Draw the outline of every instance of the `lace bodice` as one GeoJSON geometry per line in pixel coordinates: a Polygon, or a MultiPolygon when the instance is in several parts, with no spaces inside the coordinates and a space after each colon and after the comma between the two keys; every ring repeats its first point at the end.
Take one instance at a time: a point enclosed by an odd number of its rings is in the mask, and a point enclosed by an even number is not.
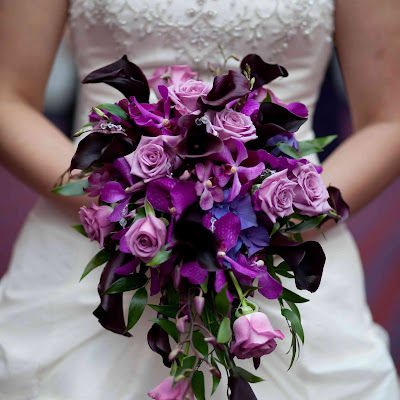
{"type": "MultiPolygon", "coordinates": [[[[220,64],[222,60],[219,45],[227,55],[234,53],[241,58],[249,53],[256,52],[266,61],[284,65],[289,70],[289,77],[282,82],[276,82],[271,86],[283,100],[303,101],[312,113],[329,56],[331,47],[333,27],[334,0],[255,0],[251,2],[235,0],[158,0],[154,1],[132,0],[70,0],[70,23],[76,56],[81,77],[95,69],[119,58],[125,53],[149,75],[160,65],[177,64],[188,64],[198,71],[203,79],[211,79],[208,70],[208,63],[220,64]]],[[[83,88],[79,112],[86,114],[91,105],[120,97],[118,93],[104,85],[88,85],[83,88]]],[[[239,63],[231,59],[227,67],[236,69],[239,63]]],[[[304,136],[310,129],[306,126],[302,131],[304,136]]]]}

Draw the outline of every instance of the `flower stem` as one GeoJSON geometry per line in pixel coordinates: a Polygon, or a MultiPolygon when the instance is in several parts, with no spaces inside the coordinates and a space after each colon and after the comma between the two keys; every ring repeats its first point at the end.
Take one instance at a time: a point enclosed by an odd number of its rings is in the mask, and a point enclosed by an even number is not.
{"type": "Polygon", "coordinates": [[[246,300],[244,296],[241,288],[239,283],[237,279],[234,275],[231,269],[229,272],[229,274],[233,282],[240,299],[241,303],[243,307],[247,307],[248,305],[246,300]]]}

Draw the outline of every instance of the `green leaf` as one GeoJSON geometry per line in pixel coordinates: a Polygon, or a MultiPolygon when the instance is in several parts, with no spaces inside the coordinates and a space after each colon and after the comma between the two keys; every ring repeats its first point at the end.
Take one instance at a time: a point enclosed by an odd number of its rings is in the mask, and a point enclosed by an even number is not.
{"type": "Polygon", "coordinates": [[[299,149],[300,153],[303,157],[307,155],[317,153],[323,151],[323,148],[330,144],[332,142],[337,138],[337,135],[332,135],[328,136],[314,139],[313,140],[299,141],[299,149]]]}
{"type": "Polygon", "coordinates": [[[215,299],[216,308],[219,313],[223,316],[226,316],[229,310],[230,304],[229,300],[227,296],[227,283],[226,283],[219,293],[216,294],[215,299]]]}
{"type": "Polygon", "coordinates": [[[60,195],[67,196],[84,195],[85,193],[82,188],[86,188],[90,186],[87,179],[85,180],[81,180],[65,184],[66,185],[60,186],[52,190],[52,192],[60,195]]]}
{"type": "Polygon", "coordinates": [[[153,207],[147,199],[146,198],[144,205],[145,212],[148,217],[150,214],[155,215],[155,211],[153,207]]]}
{"type": "Polygon", "coordinates": [[[194,368],[196,360],[196,357],[194,356],[186,356],[183,360],[180,367],[177,370],[175,374],[175,376],[177,376],[182,375],[183,371],[187,370],[191,370],[194,368]]]}
{"type": "Polygon", "coordinates": [[[208,344],[204,339],[204,335],[199,331],[194,331],[193,334],[193,344],[196,349],[204,356],[207,361],[208,358],[208,344]]]}
{"type": "Polygon", "coordinates": [[[125,331],[126,332],[133,328],[140,318],[146,306],[148,298],[148,294],[146,288],[142,287],[136,291],[136,292],[132,297],[129,308],[128,317],[127,327],[125,331]]]}
{"type": "Polygon", "coordinates": [[[161,318],[154,318],[149,320],[157,324],[169,335],[178,343],[179,341],[179,332],[174,322],[161,318]]]}
{"type": "Polygon", "coordinates": [[[218,331],[217,340],[218,343],[226,343],[231,339],[232,335],[232,333],[230,323],[230,319],[226,317],[222,320],[222,321],[218,331]]]}
{"type": "Polygon", "coordinates": [[[286,143],[282,142],[280,143],[278,143],[277,146],[283,153],[295,159],[300,159],[300,156],[298,152],[291,146],[286,143]]]}
{"type": "Polygon", "coordinates": [[[169,244],[168,244],[162,248],[154,257],[150,262],[145,265],[150,266],[154,266],[162,264],[164,262],[170,258],[172,252],[171,250],[167,250],[165,249],[171,245],[169,244]]]}
{"type": "Polygon", "coordinates": [[[274,236],[272,235],[274,234],[278,231],[280,227],[280,223],[277,221],[276,221],[270,234],[270,237],[274,236]]]}
{"type": "Polygon", "coordinates": [[[177,311],[178,313],[180,307],[179,306],[165,305],[157,305],[149,304],[150,307],[159,313],[160,313],[167,317],[174,318],[176,317],[177,311]]]}
{"type": "Polygon", "coordinates": [[[81,280],[87,275],[94,269],[102,265],[108,261],[113,253],[110,249],[104,248],[95,255],[89,262],[85,268],[83,273],[80,279],[81,280]]]}
{"type": "Polygon", "coordinates": [[[142,274],[136,273],[131,275],[125,276],[120,278],[115,282],[100,295],[104,295],[120,293],[137,289],[144,286],[147,281],[147,277],[142,274]]]}
{"type": "Polygon", "coordinates": [[[202,371],[196,370],[193,375],[191,383],[192,383],[192,388],[197,400],[205,400],[205,392],[204,379],[204,375],[202,371]]]}
{"type": "Polygon", "coordinates": [[[139,209],[138,209],[134,219],[133,222],[137,222],[136,221],[145,217],[146,217],[146,213],[144,207],[143,207],[139,209]]]}
{"type": "Polygon", "coordinates": [[[240,367],[236,366],[234,369],[239,375],[241,378],[250,383],[256,383],[264,381],[265,380],[261,378],[240,367]]]}
{"type": "Polygon", "coordinates": [[[267,92],[267,96],[263,99],[262,103],[272,102],[272,99],[270,93],[271,92],[267,92]]]}
{"type": "Polygon", "coordinates": [[[289,309],[283,308],[281,311],[282,314],[291,324],[292,329],[294,330],[304,344],[304,333],[300,318],[299,317],[296,313],[289,309]]]}
{"type": "Polygon", "coordinates": [[[100,109],[105,110],[116,116],[121,119],[127,121],[128,119],[128,117],[126,113],[122,108],[117,105],[108,103],[103,104],[99,105],[96,108],[100,109]]]}
{"type": "Polygon", "coordinates": [[[285,299],[283,300],[288,301],[294,303],[304,303],[309,301],[309,299],[304,298],[293,292],[285,288],[283,288],[282,295],[281,293],[280,298],[285,299]]]}
{"type": "MultiPolygon", "coordinates": [[[[212,380],[213,382],[211,395],[213,395],[216,390],[217,389],[220,382],[221,378],[220,378],[216,376],[212,375],[212,380]]],[[[220,371],[216,362],[213,356],[211,356],[211,365],[215,368],[220,372],[220,371]]]]}
{"type": "Polygon", "coordinates": [[[205,281],[200,285],[201,288],[205,294],[208,292],[208,274],[207,277],[205,281]]]}
{"type": "Polygon", "coordinates": [[[74,225],[71,227],[81,234],[86,237],[88,237],[84,228],[83,225],[74,225]]]}
{"type": "Polygon", "coordinates": [[[96,125],[98,122],[98,121],[94,122],[91,122],[87,123],[81,127],[83,128],[96,125]]]}
{"type": "Polygon", "coordinates": [[[292,227],[285,230],[285,232],[294,234],[306,231],[312,229],[316,227],[324,220],[327,215],[328,214],[324,214],[319,216],[311,218],[300,223],[292,227]]]}
{"type": "Polygon", "coordinates": [[[301,316],[299,310],[295,304],[296,303],[294,303],[290,301],[285,300],[288,305],[295,314],[296,314],[299,318],[301,322],[301,316]]]}
{"type": "Polygon", "coordinates": [[[284,261],[283,261],[276,267],[275,268],[275,273],[288,278],[294,278],[294,275],[291,269],[288,264],[284,261]]]}

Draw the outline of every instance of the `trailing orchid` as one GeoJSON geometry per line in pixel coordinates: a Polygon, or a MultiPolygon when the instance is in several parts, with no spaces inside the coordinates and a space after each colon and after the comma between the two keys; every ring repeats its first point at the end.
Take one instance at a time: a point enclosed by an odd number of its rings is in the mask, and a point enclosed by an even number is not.
{"type": "Polygon", "coordinates": [[[148,394],[150,398],[161,400],[205,399],[203,367],[212,374],[213,394],[221,380],[221,368],[228,374],[228,399],[257,399],[249,385],[262,379],[236,365],[238,360],[252,358],[257,369],[261,358],[273,352],[284,336],[259,309],[257,304],[261,298],[278,302],[291,335],[292,365],[304,336],[299,308],[295,305],[309,300],[285,288],[286,279],[294,279],[297,289],[313,292],[319,288],[326,256],[318,242],[303,242],[301,232],[317,227],[330,218],[340,222],[348,216],[348,208],[337,189],[324,186],[320,176],[321,168],[309,162],[304,156],[321,151],[334,137],[298,142],[294,134],[308,118],[307,108],[301,103],[286,104],[265,86],[275,78],[288,76],[283,66],[267,64],[257,55],[251,54],[242,59],[240,72],[231,70],[215,77],[212,86],[201,81],[189,66],[180,65],[159,67],[149,79],[126,57],[93,72],[84,79],[84,83],[105,83],[121,91],[126,98],[114,104],[101,104],[90,110],[89,123],[76,134],[88,134],[80,142],[70,165],[68,182],[63,185],[63,175],[54,192],[64,195],[86,194],[93,200],[92,207],[82,207],[79,214],[83,224],[73,227],[91,240],[99,243],[100,250],[86,266],[81,278],[105,263],[98,288],[101,303],[94,312],[103,328],[128,337],[148,305],[155,313],[147,338],[150,348],[161,356],[161,360],[171,373],[148,394]],[[121,307],[124,293],[134,291],[126,315],[121,307]],[[150,89],[154,90],[159,102],[149,103],[150,89]],[[283,261],[276,265],[274,256],[280,256],[283,261]],[[159,304],[151,300],[156,294],[159,304]]]}

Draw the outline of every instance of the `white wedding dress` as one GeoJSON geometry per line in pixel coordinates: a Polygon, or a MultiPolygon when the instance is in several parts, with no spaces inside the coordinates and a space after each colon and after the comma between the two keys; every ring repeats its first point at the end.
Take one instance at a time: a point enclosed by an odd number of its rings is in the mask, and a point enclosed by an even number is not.
{"type": "MultiPolygon", "coordinates": [[[[96,269],[79,284],[79,279],[85,265],[98,249],[98,245],[91,243],[69,227],[73,222],[45,200],[41,200],[31,212],[16,243],[9,270],[0,283],[0,400],[140,400],[170,372],[162,364],[160,357],[148,348],[146,337],[154,312],[147,310],[129,339],[104,330],[92,314],[99,301],[97,289],[101,268],[96,269]]],[[[256,51],[265,61],[281,63],[289,72],[289,77],[269,85],[282,100],[305,102],[312,116],[331,50],[334,21],[334,0],[166,0],[162,1],[124,0],[72,0],[70,6],[70,23],[75,53],[81,78],[94,70],[120,58],[124,53],[150,76],[159,65],[190,64],[205,80],[208,76],[207,63],[220,63],[218,43],[227,54],[234,53],[241,57],[256,51]]],[[[373,322],[365,297],[363,270],[355,243],[345,225],[333,229],[321,240],[327,259],[321,286],[315,294],[301,293],[312,300],[299,306],[302,316],[306,339],[299,358],[292,369],[287,372],[291,357],[285,354],[290,346],[290,336],[276,301],[257,298],[262,310],[269,316],[275,329],[281,329],[287,337],[272,354],[264,357],[257,374],[265,378],[264,382],[252,385],[258,400],[398,400],[397,376],[387,348],[387,338],[383,330],[373,322]]],[[[95,105],[120,99],[123,95],[104,84],[82,86],[78,110],[78,124],[85,123],[89,109],[95,105]]],[[[309,121],[298,133],[298,139],[310,139],[314,135],[309,121]]],[[[224,381],[212,399],[220,400],[227,399],[224,381]]],[[[231,60],[230,67],[237,68],[239,64],[231,60]]],[[[250,363],[243,364],[254,372],[250,363]]]]}

